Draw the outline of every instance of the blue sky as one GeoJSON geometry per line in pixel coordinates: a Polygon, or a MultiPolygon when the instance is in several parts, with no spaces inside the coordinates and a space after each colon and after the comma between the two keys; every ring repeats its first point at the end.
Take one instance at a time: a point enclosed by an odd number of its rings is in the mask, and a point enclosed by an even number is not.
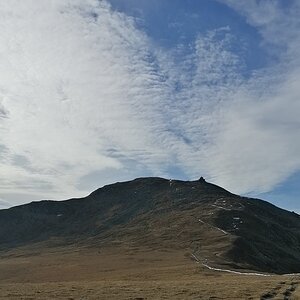
{"type": "Polygon", "coordinates": [[[253,0],[102,0],[55,0],[51,1],[13,0],[0,5],[0,208],[41,199],[63,199],[83,196],[102,185],[143,176],[159,176],[193,181],[201,176],[236,193],[266,199],[283,208],[300,212],[299,196],[300,164],[300,85],[300,62],[298,51],[300,44],[299,1],[253,0]]]}
{"type": "Polygon", "coordinates": [[[145,31],[155,44],[165,48],[172,49],[180,44],[185,46],[185,53],[189,51],[189,47],[195,40],[199,34],[204,34],[208,31],[224,27],[229,27],[231,33],[235,36],[232,45],[233,51],[239,52],[243,57],[247,66],[246,72],[264,66],[269,63],[271,57],[267,56],[265,50],[258,45],[262,40],[260,35],[256,29],[250,26],[240,14],[230,8],[226,5],[216,1],[207,0],[199,1],[188,0],[184,1],[180,0],[166,0],[162,1],[156,0],[152,1],[140,0],[131,0],[127,1],[121,0],[110,0],[113,9],[131,16],[137,20],[137,25],[141,30],[145,31]]]}

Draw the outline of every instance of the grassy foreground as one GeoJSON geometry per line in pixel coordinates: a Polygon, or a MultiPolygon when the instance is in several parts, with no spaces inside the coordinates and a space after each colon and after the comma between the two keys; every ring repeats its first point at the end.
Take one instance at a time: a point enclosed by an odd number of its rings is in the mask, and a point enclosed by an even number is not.
{"type": "Polygon", "coordinates": [[[45,249],[41,252],[39,248],[21,249],[0,253],[0,299],[133,299],[137,300],[148,299],[283,299],[300,299],[300,276],[270,276],[266,277],[237,275],[209,270],[191,259],[188,253],[182,253],[178,251],[166,250],[156,250],[127,247],[120,249],[119,247],[109,248],[79,248],[71,247],[45,249]]]}

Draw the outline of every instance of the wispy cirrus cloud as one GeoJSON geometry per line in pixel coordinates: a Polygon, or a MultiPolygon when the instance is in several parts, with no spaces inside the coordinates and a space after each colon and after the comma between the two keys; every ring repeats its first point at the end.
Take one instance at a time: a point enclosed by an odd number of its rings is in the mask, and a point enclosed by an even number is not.
{"type": "MultiPolygon", "coordinates": [[[[299,75],[296,58],[292,50],[298,38],[295,29],[292,42],[289,38],[283,42],[288,48],[282,49],[280,42],[276,43],[278,65],[244,75],[246,67],[243,57],[244,43],[235,37],[228,26],[200,32],[190,44],[179,44],[167,49],[159,46],[138,26],[135,19],[112,9],[107,1],[41,1],[25,0],[0,4],[0,25],[3,30],[0,39],[0,166],[1,194],[32,195],[36,198],[62,198],[83,195],[105,183],[147,175],[179,177],[192,179],[204,174],[210,179],[236,192],[260,192],[270,190],[279,182],[300,168],[298,156],[300,145],[295,140],[299,132],[297,113],[299,109],[297,80],[299,75]],[[284,61],[289,56],[289,64],[284,61]]],[[[285,19],[294,13],[292,9],[283,10],[274,2],[257,3],[226,1],[227,5],[244,15],[247,21],[260,32],[267,46],[272,40],[271,36],[287,27],[285,19]],[[259,17],[269,11],[267,22],[259,17]]],[[[289,26],[297,29],[296,19],[292,17],[289,26]]]]}
{"type": "Polygon", "coordinates": [[[94,173],[123,173],[134,175],[168,175],[169,166],[177,164],[185,176],[198,173],[202,161],[194,161],[201,150],[201,141],[195,145],[195,137],[202,137],[204,130],[198,127],[207,122],[201,112],[209,102],[204,99],[216,94],[206,86],[207,82],[226,82],[230,76],[223,74],[225,67],[227,72],[236,66],[236,57],[223,49],[225,41],[217,39],[218,30],[199,37],[191,47],[191,54],[184,58],[182,64],[177,67],[174,53],[162,53],[160,49],[154,48],[146,35],[135,27],[135,21],[121,13],[113,12],[106,2],[88,1],[53,1],[46,9],[45,2],[26,1],[23,5],[17,1],[14,5],[2,5],[2,14],[8,17],[2,19],[2,27],[6,29],[1,38],[2,53],[6,54],[2,62],[2,104],[10,117],[2,122],[2,143],[6,148],[5,159],[1,159],[3,191],[18,189],[48,195],[70,196],[78,193],[76,186],[83,188],[80,179],[94,173]],[[176,86],[181,86],[176,93],[176,86]],[[207,46],[212,47],[206,51],[207,46]]]}
{"type": "Polygon", "coordinates": [[[246,20],[259,31],[263,38],[262,46],[275,58],[276,64],[253,73],[250,79],[241,86],[232,97],[231,103],[223,108],[219,132],[214,138],[215,144],[212,151],[213,155],[209,167],[214,177],[224,185],[238,192],[253,192],[257,193],[269,191],[300,169],[300,161],[297,153],[300,149],[300,144],[297,137],[299,133],[300,90],[297,83],[300,78],[300,62],[295,50],[300,41],[299,29],[300,25],[297,16],[300,11],[300,7],[296,2],[290,3],[285,7],[281,7],[282,1],[222,1],[245,16],[246,20]]]}

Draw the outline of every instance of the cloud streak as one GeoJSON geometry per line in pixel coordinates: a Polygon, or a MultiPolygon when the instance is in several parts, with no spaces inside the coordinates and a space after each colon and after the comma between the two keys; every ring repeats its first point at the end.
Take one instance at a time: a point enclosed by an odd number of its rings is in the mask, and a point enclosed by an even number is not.
{"type": "Polygon", "coordinates": [[[291,6],[282,8],[279,1],[236,1],[223,1],[245,16],[247,21],[259,31],[263,38],[263,46],[270,51],[270,55],[276,54],[277,64],[254,73],[250,79],[241,86],[232,98],[231,102],[222,112],[223,116],[219,133],[215,136],[214,157],[210,162],[210,169],[217,179],[224,185],[238,192],[263,192],[270,191],[277,185],[299,170],[300,162],[298,155],[300,144],[297,137],[299,133],[300,90],[297,83],[300,77],[300,62],[295,50],[298,46],[300,41],[299,28],[299,21],[295,17],[300,11],[299,4],[295,3],[291,6]],[[237,177],[241,178],[236,181],[237,177]]]}
{"type": "MultiPolygon", "coordinates": [[[[190,179],[203,175],[236,192],[261,192],[269,190],[300,168],[298,156],[300,145],[295,139],[300,130],[297,115],[299,108],[297,81],[300,73],[294,53],[295,46],[300,40],[295,30],[292,41],[278,41],[277,48],[283,43],[289,46],[284,50],[278,50],[280,64],[255,72],[247,79],[243,74],[246,67],[241,53],[234,51],[236,41],[229,27],[217,28],[198,35],[194,42],[188,45],[177,44],[173,49],[159,48],[137,25],[133,18],[112,10],[106,1],[37,1],[25,0],[0,4],[0,25],[2,29],[0,42],[0,194],[29,194],[36,198],[63,198],[83,195],[105,183],[146,175],[165,176],[179,176],[190,179]]],[[[283,12],[273,1],[263,6],[251,4],[236,5],[231,0],[225,3],[245,16],[249,23],[260,31],[266,44],[271,43],[273,35],[287,27],[298,28],[294,17],[290,19],[291,24],[277,21],[292,14],[292,10],[283,12]],[[267,9],[271,13],[269,20],[263,22],[261,17],[267,9]]]]}

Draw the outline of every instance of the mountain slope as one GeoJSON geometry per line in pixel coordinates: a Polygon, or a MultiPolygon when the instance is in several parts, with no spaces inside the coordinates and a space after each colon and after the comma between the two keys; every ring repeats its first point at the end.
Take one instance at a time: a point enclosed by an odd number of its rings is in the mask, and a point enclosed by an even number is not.
{"type": "Polygon", "coordinates": [[[62,201],[40,201],[0,211],[0,249],[5,250],[44,242],[49,246],[75,244],[96,247],[125,245],[137,248],[142,246],[151,250],[160,249],[176,249],[184,254],[193,254],[204,263],[214,267],[246,269],[280,273],[300,272],[300,219],[299,215],[278,208],[262,200],[245,198],[232,194],[220,187],[206,182],[202,179],[188,182],[158,178],[139,178],[132,181],[109,185],[95,191],[85,198],[62,201]]]}

